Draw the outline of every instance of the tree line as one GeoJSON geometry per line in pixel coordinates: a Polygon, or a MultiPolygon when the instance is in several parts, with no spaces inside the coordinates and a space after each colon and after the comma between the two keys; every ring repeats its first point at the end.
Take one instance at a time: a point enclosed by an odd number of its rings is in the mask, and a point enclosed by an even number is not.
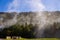
{"type": "Polygon", "coordinates": [[[15,36],[20,36],[24,38],[34,38],[34,29],[35,29],[32,24],[27,25],[27,24],[26,22],[24,27],[24,25],[18,25],[20,24],[9,26],[11,27],[5,28],[4,29],[0,31],[0,38],[6,38],[6,36],[12,36],[10,37],[15,36]]]}

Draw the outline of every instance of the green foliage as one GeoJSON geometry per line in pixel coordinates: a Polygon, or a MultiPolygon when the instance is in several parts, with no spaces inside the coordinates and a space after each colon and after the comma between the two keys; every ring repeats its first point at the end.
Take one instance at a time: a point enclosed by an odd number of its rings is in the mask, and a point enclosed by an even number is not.
{"type": "Polygon", "coordinates": [[[24,38],[33,38],[34,36],[34,28],[32,24],[27,25],[27,24],[26,22],[24,27],[24,25],[18,25],[20,24],[14,25],[8,28],[4,28],[2,31],[2,34],[6,36],[20,36],[24,38]]]}

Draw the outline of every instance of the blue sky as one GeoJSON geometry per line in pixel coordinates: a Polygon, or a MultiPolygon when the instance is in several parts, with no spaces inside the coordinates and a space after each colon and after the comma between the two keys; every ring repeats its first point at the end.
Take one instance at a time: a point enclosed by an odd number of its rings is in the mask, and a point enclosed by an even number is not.
{"type": "Polygon", "coordinates": [[[7,9],[7,7],[8,3],[9,3],[13,0],[8,1],[10,0],[0,0],[0,11],[6,11],[7,9]]]}
{"type": "Polygon", "coordinates": [[[0,12],[6,12],[4,11],[11,12],[15,12],[28,11],[60,11],[60,0],[0,0],[0,12]]]}

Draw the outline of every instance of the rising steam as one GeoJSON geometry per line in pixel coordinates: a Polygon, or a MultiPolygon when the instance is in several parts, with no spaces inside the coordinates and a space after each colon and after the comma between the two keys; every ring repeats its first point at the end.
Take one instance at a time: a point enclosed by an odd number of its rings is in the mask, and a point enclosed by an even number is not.
{"type": "MultiPolygon", "coordinates": [[[[60,18],[59,18],[60,16],[58,16],[55,13],[49,13],[49,12],[48,13],[45,13],[45,12],[37,12],[35,17],[33,18],[34,22],[31,23],[37,24],[37,29],[35,29],[35,32],[36,32],[36,37],[40,38],[39,37],[44,37],[43,33],[46,28],[48,28],[48,27],[46,27],[48,25],[51,24],[52,25],[54,22],[60,22],[59,20],[60,20],[60,18]],[[35,20],[34,19],[35,19],[35,20]]],[[[26,9],[31,9],[29,11],[44,11],[45,8],[45,5],[41,2],[41,0],[13,0],[11,3],[9,3],[8,8],[7,10],[8,12],[19,12],[23,10],[25,11],[26,9]],[[22,2],[24,2],[22,3],[22,2]],[[21,4],[23,4],[21,5],[21,4]],[[23,5],[23,6],[22,5],[23,5]],[[28,8],[27,7],[28,7],[28,8]]],[[[4,27],[6,24],[9,24],[7,25],[8,26],[13,24],[17,22],[17,19],[16,18],[17,16],[14,17],[13,19],[9,20],[8,21],[4,23],[4,27]],[[7,23],[8,22],[8,23],[7,23]]],[[[0,28],[1,28],[1,25],[0,28]]],[[[29,21],[28,21],[29,22],[29,21]]]]}
{"type": "Polygon", "coordinates": [[[37,19],[38,23],[37,26],[38,24],[37,28],[38,27],[36,30],[36,36],[37,38],[44,37],[45,37],[44,34],[44,30],[45,32],[46,28],[50,28],[46,25],[53,25],[55,21],[56,24],[57,22],[60,23],[59,19],[60,21],[60,14],[59,13],[51,12],[39,12],[37,15],[37,17],[38,21],[37,19]]]}

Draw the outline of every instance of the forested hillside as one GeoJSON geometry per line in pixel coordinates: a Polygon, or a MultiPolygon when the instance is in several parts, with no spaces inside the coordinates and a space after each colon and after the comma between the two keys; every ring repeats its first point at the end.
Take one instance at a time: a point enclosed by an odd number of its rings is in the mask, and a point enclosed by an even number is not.
{"type": "Polygon", "coordinates": [[[8,13],[10,12],[0,12],[0,36],[1,38],[5,38],[7,36],[12,36],[10,37],[15,36],[20,36],[24,38],[36,38],[34,37],[39,38],[40,36],[40,31],[41,33],[40,29],[41,27],[45,28],[43,34],[44,36],[42,37],[59,37],[60,39],[60,34],[59,36],[60,30],[60,11],[56,11],[50,12],[46,11],[42,11],[40,12],[19,12],[21,13],[14,12],[8,13]]]}

